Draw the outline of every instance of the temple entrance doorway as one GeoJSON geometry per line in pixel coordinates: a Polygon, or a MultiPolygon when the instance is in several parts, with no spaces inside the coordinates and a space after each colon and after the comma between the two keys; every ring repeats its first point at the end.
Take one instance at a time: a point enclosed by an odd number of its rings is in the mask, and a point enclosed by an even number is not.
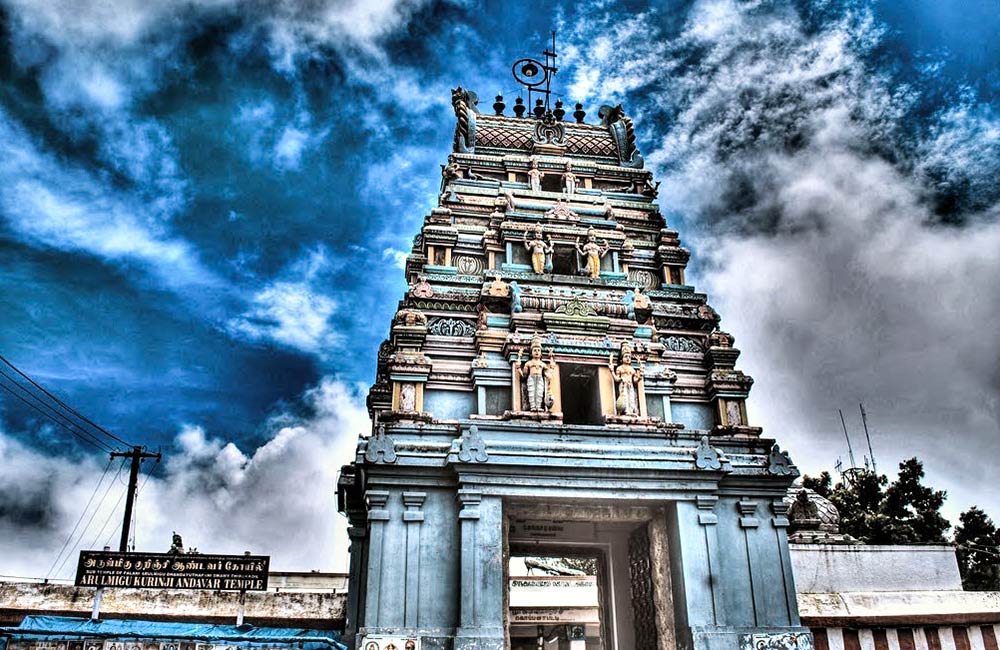
{"type": "Polygon", "coordinates": [[[601,589],[606,581],[606,561],[603,553],[569,547],[561,550],[549,547],[550,555],[536,555],[542,548],[522,548],[508,559],[508,598],[510,615],[509,632],[511,650],[536,650],[540,648],[579,650],[603,650],[601,589]]]}
{"type": "Polygon", "coordinates": [[[504,562],[507,572],[507,632],[511,649],[590,650],[672,650],[674,621],[667,554],[666,518],[663,508],[590,505],[513,503],[505,507],[507,518],[504,562]]]}

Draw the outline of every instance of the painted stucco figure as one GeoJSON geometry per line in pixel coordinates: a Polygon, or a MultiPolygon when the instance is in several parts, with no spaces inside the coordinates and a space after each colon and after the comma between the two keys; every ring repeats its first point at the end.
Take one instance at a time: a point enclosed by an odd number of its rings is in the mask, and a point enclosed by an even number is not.
{"type": "Polygon", "coordinates": [[[527,173],[530,191],[537,192],[541,191],[541,182],[542,174],[539,169],[537,160],[531,160],[531,167],[527,173]]]}
{"type": "Polygon", "coordinates": [[[624,342],[620,350],[620,363],[616,366],[614,362],[614,354],[610,356],[609,365],[615,382],[617,398],[615,403],[617,415],[640,416],[638,392],[638,385],[642,378],[643,370],[632,367],[632,350],[629,342],[624,342]]]}
{"type": "Polygon", "coordinates": [[[530,351],[531,358],[522,364],[520,351],[514,365],[514,370],[524,382],[527,410],[534,412],[545,412],[551,408],[553,401],[551,394],[551,378],[555,369],[555,363],[551,356],[548,362],[542,360],[542,350],[541,341],[537,338],[532,341],[530,351]]]}
{"type": "Polygon", "coordinates": [[[564,191],[568,194],[575,194],[577,187],[577,177],[572,170],[572,163],[566,162],[565,171],[562,177],[564,185],[564,191]]]}
{"type": "Polygon", "coordinates": [[[527,230],[524,234],[524,246],[530,252],[531,258],[531,265],[534,272],[540,274],[548,271],[550,266],[549,257],[554,249],[551,241],[544,240],[541,228],[539,226],[534,232],[533,238],[529,239],[527,230]]]}
{"type": "Polygon", "coordinates": [[[588,276],[592,278],[598,278],[600,275],[600,264],[601,260],[607,253],[609,249],[608,243],[598,244],[594,230],[590,229],[587,236],[587,242],[581,247],[579,240],[578,238],[576,242],[576,248],[578,253],[585,258],[585,269],[588,276]]]}

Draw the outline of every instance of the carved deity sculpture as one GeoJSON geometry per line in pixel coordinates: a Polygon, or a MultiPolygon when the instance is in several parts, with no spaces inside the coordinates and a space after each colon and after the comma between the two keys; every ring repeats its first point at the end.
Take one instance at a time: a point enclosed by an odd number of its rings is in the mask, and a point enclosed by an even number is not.
{"type": "Polygon", "coordinates": [[[537,192],[541,191],[541,182],[542,174],[538,167],[538,161],[533,159],[531,162],[531,167],[527,174],[528,176],[530,191],[537,192]]]}
{"type": "Polygon", "coordinates": [[[542,361],[542,350],[541,341],[537,338],[532,341],[530,350],[531,358],[526,362],[522,364],[520,350],[512,368],[524,382],[527,401],[527,410],[534,412],[545,412],[551,408],[553,401],[551,394],[551,378],[556,368],[551,352],[549,362],[542,361]]]}
{"type": "Polygon", "coordinates": [[[610,247],[607,242],[600,244],[597,243],[596,236],[592,228],[588,230],[588,242],[581,247],[578,238],[575,245],[578,253],[586,259],[586,271],[590,278],[598,278],[600,275],[600,261],[607,253],[610,247]]]}
{"type": "Polygon", "coordinates": [[[530,252],[532,269],[536,273],[540,274],[546,272],[546,267],[550,265],[547,258],[553,252],[553,246],[551,242],[543,239],[543,234],[540,226],[535,230],[533,239],[528,239],[528,231],[524,232],[524,246],[530,252]]]}
{"type": "Polygon", "coordinates": [[[613,353],[608,361],[616,385],[617,397],[615,404],[617,414],[621,415],[638,417],[640,414],[638,392],[638,385],[643,376],[643,370],[632,367],[632,350],[628,342],[623,342],[620,351],[620,363],[615,366],[613,353]]]}
{"type": "Polygon", "coordinates": [[[565,171],[562,176],[564,187],[564,191],[568,194],[572,194],[576,193],[577,185],[577,176],[572,171],[572,163],[567,162],[565,166],[565,171]]]}
{"type": "Polygon", "coordinates": [[[729,426],[741,425],[743,424],[742,419],[742,409],[739,401],[733,400],[726,400],[726,413],[729,426]]]}
{"type": "Polygon", "coordinates": [[[414,385],[410,383],[404,383],[400,389],[400,410],[406,412],[412,412],[416,410],[416,390],[414,385]]]}

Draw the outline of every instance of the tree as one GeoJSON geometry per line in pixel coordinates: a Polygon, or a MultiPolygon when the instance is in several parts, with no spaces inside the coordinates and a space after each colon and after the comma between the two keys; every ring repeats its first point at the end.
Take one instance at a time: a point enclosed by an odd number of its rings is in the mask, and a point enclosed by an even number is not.
{"type": "Polygon", "coordinates": [[[832,478],[829,472],[823,471],[818,478],[812,478],[807,475],[803,477],[803,487],[812,490],[825,498],[830,498],[832,487],[832,478]]]}
{"type": "Polygon", "coordinates": [[[939,513],[947,494],[921,484],[924,474],[922,463],[914,457],[899,464],[899,477],[890,484],[886,476],[864,469],[854,469],[833,487],[829,472],[824,472],[817,478],[804,477],[802,485],[829,499],[838,509],[841,519],[841,531],[869,544],[945,543],[944,533],[951,524],[939,513]]]}
{"type": "Polygon", "coordinates": [[[978,591],[996,591],[1000,589],[1000,534],[991,519],[979,507],[974,506],[959,516],[960,524],[956,527],[954,542],[964,589],[978,591]]]}

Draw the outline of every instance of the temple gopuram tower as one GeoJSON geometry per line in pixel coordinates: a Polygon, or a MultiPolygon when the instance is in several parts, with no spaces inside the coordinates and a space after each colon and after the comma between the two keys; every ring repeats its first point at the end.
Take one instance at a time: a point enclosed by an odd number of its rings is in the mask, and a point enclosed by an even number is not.
{"type": "Polygon", "coordinates": [[[559,101],[547,109],[548,94],[529,109],[519,98],[510,115],[501,97],[486,111],[473,92],[458,87],[451,96],[456,117],[453,151],[444,167],[440,199],[416,237],[404,271],[409,285],[378,354],[377,377],[367,400],[375,430],[359,439],[356,461],[342,469],[337,503],[350,522],[351,554],[346,641],[361,650],[549,648],[604,648],[608,650],[812,650],[812,636],[800,625],[786,536],[789,504],[782,499],[798,471],[773,440],[747,422],[745,402],[753,380],[735,367],[739,353],[705,296],[684,282],[689,254],[662,216],[655,182],[637,150],[634,125],[621,106],[600,108],[597,120],[588,121],[580,106],[569,116],[559,101]],[[590,557],[597,567],[598,619],[575,627],[551,645],[525,645],[509,603],[510,568],[513,557],[590,557]]]}

